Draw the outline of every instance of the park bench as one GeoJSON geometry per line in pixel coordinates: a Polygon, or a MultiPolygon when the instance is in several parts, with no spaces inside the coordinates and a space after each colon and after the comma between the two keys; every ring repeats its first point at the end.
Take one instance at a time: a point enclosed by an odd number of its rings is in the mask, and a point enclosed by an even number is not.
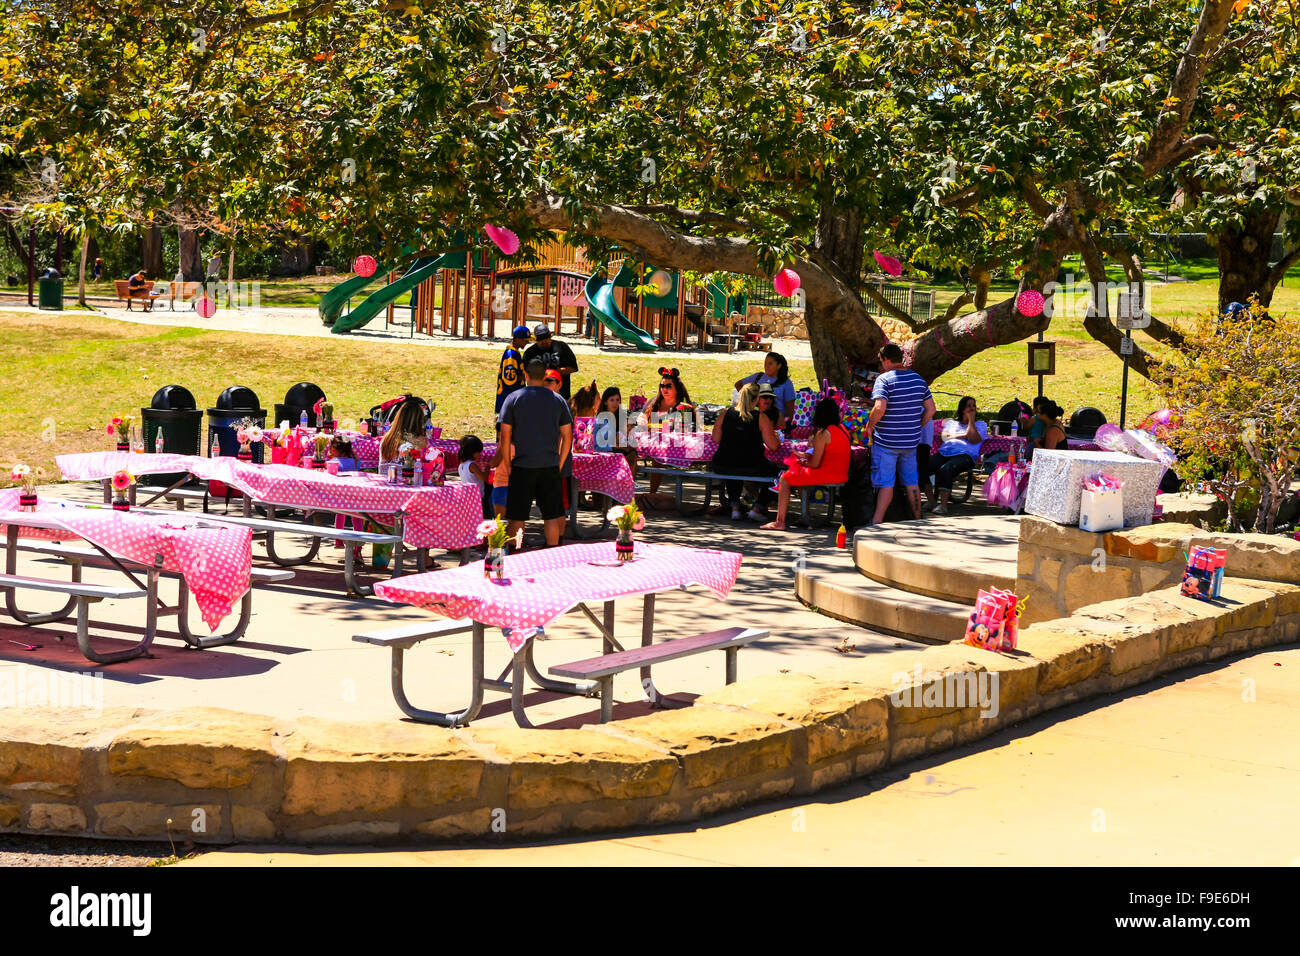
{"type": "Polygon", "coordinates": [[[613,692],[613,679],[616,674],[640,668],[643,686],[652,687],[649,681],[651,665],[710,651],[723,650],[726,657],[726,684],[733,684],[737,678],[737,658],[739,649],[752,642],[769,636],[769,630],[733,627],[720,630],[636,647],[549,668],[549,673],[559,676],[600,682],[601,723],[612,720],[613,692]]]}
{"type": "MultiPolygon", "coordinates": [[[[159,575],[179,580],[179,598],[175,608],[161,607],[161,614],[177,614],[177,632],[186,643],[198,649],[203,649],[233,643],[243,636],[252,615],[252,585],[284,582],[294,577],[293,572],[284,570],[252,568],[250,572],[250,589],[242,598],[239,618],[231,630],[221,635],[200,636],[193,633],[189,624],[189,588],[184,576],[178,572],[160,570],[159,575]]],[[[114,558],[94,549],[40,541],[26,541],[16,545],[16,550],[64,561],[71,565],[73,584],[80,584],[82,568],[86,566],[131,571],[148,572],[147,566],[121,558],[114,558]]],[[[137,589],[129,589],[133,597],[137,589]]]]}
{"type": "MultiPolygon", "coordinates": [[[[638,469],[638,474],[657,474],[675,480],[675,502],[678,513],[688,517],[706,513],[712,500],[712,491],[715,484],[725,481],[757,482],[770,484],[776,481],[776,476],[734,475],[710,471],[706,469],[686,469],[669,467],[643,466],[638,469]],[[705,502],[699,509],[689,512],[683,510],[683,483],[687,480],[705,481],[705,502]]],[[[833,485],[800,486],[795,489],[800,492],[800,514],[799,523],[812,527],[809,517],[811,496],[819,489],[824,489],[828,496],[827,515],[816,526],[823,526],[831,520],[834,512],[836,490],[843,487],[842,483],[833,485]]]]}
{"type": "Polygon", "coordinates": [[[178,297],[183,307],[189,304],[203,287],[203,283],[193,281],[191,282],[174,282],[170,283],[168,296],[169,310],[174,311],[178,297]]]}
{"type": "Polygon", "coordinates": [[[91,584],[80,581],[80,573],[78,568],[74,573],[74,580],[62,581],[12,574],[0,574],[0,589],[4,589],[8,613],[21,623],[27,625],[38,625],[63,620],[75,609],[77,621],[77,641],[82,654],[92,662],[107,664],[131,659],[147,654],[154,636],[156,620],[155,608],[150,604],[146,631],[139,644],[121,651],[102,654],[91,647],[89,637],[89,605],[105,600],[121,600],[147,597],[147,589],[133,586],[91,584]],[[15,594],[18,589],[69,595],[69,599],[63,608],[54,611],[35,613],[21,611],[16,605],[15,594]]]}
{"type": "Polygon", "coordinates": [[[126,302],[128,311],[132,311],[132,303],[137,300],[147,304],[146,312],[151,309],[153,300],[162,294],[154,289],[152,283],[138,289],[131,289],[127,280],[114,280],[116,295],[117,300],[126,302]]]}

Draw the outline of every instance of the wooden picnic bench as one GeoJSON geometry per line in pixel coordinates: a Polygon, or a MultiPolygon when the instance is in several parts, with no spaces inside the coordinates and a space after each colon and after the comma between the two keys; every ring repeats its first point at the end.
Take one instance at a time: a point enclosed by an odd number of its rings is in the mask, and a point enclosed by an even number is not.
{"type": "MultiPolygon", "coordinates": [[[[638,474],[657,474],[675,480],[675,500],[678,513],[688,517],[700,515],[709,509],[714,485],[726,481],[754,482],[770,484],[776,481],[776,476],[734,475],[711,471],[707,469],[689,469],[661,466],[644,466],[638,467],[638,474]],[[683,484],[685,480],[705,481],[705,499],[701,508],[688,512],[683,509],[683,484]]],[[[841,484],[799,486],[795,489],[800,492],[800,512],[799,523],[809,527],[815,526],[809,521],[810,495],[818,489],[825,489],[828,495],[828,504],[825,518],[817,523],[818,527],[827,525],[834,514],[836,489],[843,488],[841,484]]]]}
{"type": "Polygon", "coordinates": [[[147,305],[146,311],[150,311],[154,299],[160,297],[162,293],[155,290],[152,283],[137,289],[131,289],[127,280],[114,280],[116,296],[118,300],[126,302],[128,311],[132,311],[132,303],[139,300],[147,305]]]}

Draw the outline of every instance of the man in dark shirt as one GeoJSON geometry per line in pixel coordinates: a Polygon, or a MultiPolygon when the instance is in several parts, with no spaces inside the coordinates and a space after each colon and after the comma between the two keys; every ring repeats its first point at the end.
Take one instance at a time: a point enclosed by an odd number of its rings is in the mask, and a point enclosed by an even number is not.
{"type": "Polygon", "coordinates": [[[572,447],[572,417],[568,403],[544,384],[547,368],[540,359],[534,358],[524,363],[528,385],[510,395],[503,403],[500,416],[501,430],[497,458],[511,454],[506,511],[509,532],[513,534],[524,528],[535,500],[545,523],[545,537],[548,548],[560,545],[565,522],[561,472],[569,458],[572,447]]]}
{"type": "Polygon", "coordinates": [[[531,338],[526,326],[520,325],[513,330],[511,344],[503,351],[499,366],[495,404],[498,421],[505,399],[511,394],[524,386],[523,377],[523,356],[521,351],[531,338]]]}
{"type": "Polygon", "coordinates": [[[570,398],[570,375],[579,370],[576,358],[568,345],[553,338],[551,331],[546,324],[538,324],[533,331],[536,342],[525,351],[523,357],[525,366],[530,359],[537,357],[544,363],[544,367],[557,370],[560,374],[562,379],[559,393],[567,402],[570,398]]]}

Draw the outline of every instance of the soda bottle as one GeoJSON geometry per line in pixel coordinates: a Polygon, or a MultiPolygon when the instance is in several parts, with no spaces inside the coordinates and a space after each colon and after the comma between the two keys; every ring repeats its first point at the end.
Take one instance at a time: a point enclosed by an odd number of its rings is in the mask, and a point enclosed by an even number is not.
{"type": "Polygon", "coordinates": [[[163,429],[159,427],[155,440],[155,453],[160,454],[164,454],[164,436],[163,429]]]}
{"type": "Polygon", "coordinates": [[[218,438],[216,434],[213,433],[210,450],[210,458],[220,457],[220,446],[218,438]]]}

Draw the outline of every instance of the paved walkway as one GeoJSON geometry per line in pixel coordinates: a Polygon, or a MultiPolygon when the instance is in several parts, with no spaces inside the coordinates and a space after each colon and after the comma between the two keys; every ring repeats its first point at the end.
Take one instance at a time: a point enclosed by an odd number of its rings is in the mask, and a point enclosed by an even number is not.
{"type": "Polygon", "coordinates": [[[1040,717],[977,744],[912,763],[805,800],[775,803],[669,830],[646,831],[573,842],[412,850],[251,849],[207,853],[183,866],[374,865],[378,866],[825,865],[1059,865],[1156,866],[1300,865],[1300,825],[1295,812],[1300,786],[1300,741],[1295,732],[1295,714],[1300,706],[1300,648],[1293,646],[1179,674],[1121,696],[1103,698],[1040,717]]]}

